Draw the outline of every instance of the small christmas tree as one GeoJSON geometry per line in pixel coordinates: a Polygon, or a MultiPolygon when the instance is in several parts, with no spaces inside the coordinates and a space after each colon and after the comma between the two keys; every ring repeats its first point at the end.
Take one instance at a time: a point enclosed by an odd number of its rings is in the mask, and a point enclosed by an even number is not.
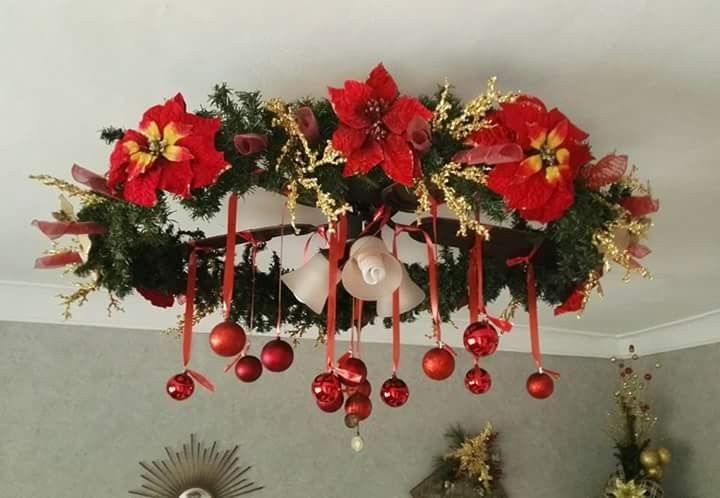
{"type": "MultiPolygon", "coordinates": [[[[612,358],[611,361],[616,364],[619,370],[619,385],[614,394],[615,400],[615,411],[608,414],[610,421],[608,428],[609,435],[613,439],[616,450],[615,455],[618,461],[617,471],[609,480],[604,494],[608,498],[658,498],[663,496],[661,482],[664,467],[670,462],[671,454],[666,448],[650,449],[651,437],[658,418],[651,413],[648,389],[653,377],[651,373],[647,372],[641,375],[637,370],[625,362],[612,358]]],[[[629,346],[630,359],[634,364],[639,358],[633,345],[629,346]]],[[[655,367],[660,369],[660,364],[656,362],[655,367]]]]}

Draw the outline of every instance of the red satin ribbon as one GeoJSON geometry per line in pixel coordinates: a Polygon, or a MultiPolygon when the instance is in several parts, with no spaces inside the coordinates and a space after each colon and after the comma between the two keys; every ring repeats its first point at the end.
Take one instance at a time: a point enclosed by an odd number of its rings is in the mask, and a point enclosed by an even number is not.
{"type": "Polygon", "coordinates": [[[383,205],[376,209],[370,222],[366,226],[364,230],[359,234],[358,238],[372,234],[376,234],[389,222],[392,213],[389,207],[385,205],[383,205]]]}
{"type": "Polygon", "coordinates": [[[68,251],[40,257],[35,259],[34,266],[35,269],[54,269],[63,267],[72,264],[78,264],[82,263],[82,259],[79,253],[74,251],[68,251]]]}
{"type": "Polygon", "coordinates": [[[321,225],[312,233],[311,233],[306,242],[304,247],[303,260],[303,264],[305,264],[309,261],[310,257],[310,244],[312,240],[316,235],[320,237],[325,243],[326,248],[328,244],[328,240],[327,233],[325,225],[321,225]]]}
{"type": "MultiPolygon", "coordinates": [[[[399,368],[400,354],[400,317],[399,306],[400,297],[398,288],[393,292],[392,301],[392,372],[394,376],[399,368]]],[[[393,238],[392,251],[393,256],[397,258],[398,254],[397,245],[397,231],[393,238]]]]}
{"type": "Polygon", "coordinates": [[[476,322],[480,316],[484,319],[490,322],[503,333],[509,332],[512,328],[512,324],[508,321],[493,316],[487,313],[486,304],[484,297],[483,245],[484,241],[482,236],[476,234],[474,244],[469,255],[468,274],[468,302],[470,322],[476,322]]]}
{"type": "Polygon", "coordinates": [[[71,174],[74,180],[79,183],[88,187],[95,193],[110,197],[116,198],[115,197],[108,187],[106,178],[100,175],[82,167],[76,164],[74,164],[71,169],[71,174]]]}
{"type": "Polygon", "coordinates": [[[207,378],[197,372],[187,368],[190,362],[191,357],[194,307],[197,272],[197,251],[201,249],[193,243],[190,244],[190,252],[188,264],[188,274],[186,290],[186,305],[184,317],[182,344],[182,358],[183,366],[188,374],[203,387],[212,392],[214,391],[214,386],[207,378]]]}
{"type": "Polygon", "coordinates": [[[350,351],[353,356],[360,357],[360,340],[362,329],[363,300],[353,298],[352,322],[351,333],[350,351]]]}
{"type": "Polygon", "coordinates": [[[344,254],[347,235],[347,219],[343,215],[336,224],[334,233],[329,234],[329,249],[328,262],[329,266],[327,307],[326,354],[326,359],[327,367],[332,370],[333,368],[335,353],[335,344],[337,301],[337,279],[339,262],[344,254]]]}
{"type": "Polygon", "coordinates": [[[226,242],[223,293],[224,316],[225,320],[229,320],[231,312],[234,282],[234,269],[236,236],[237,212],[238,199],[237,194],[233,193],[229,196],[228,209],[227,227],[226,242]]]}
{"type": "Polygon", "coordinates": [[[99,223],[91,222],[70,222],[50,221],[34,220],[30,223],[36,227],[45,235],[52,240],[57,239],[65,235],[95,235],[107,233],[107,228],[99,223]]]}
{"type": "Polygon", "coordinates": [[[526,256],[508,259],[506,263],[508,267],[522,265],[526,265],[526,282],[528,301],[529,324],[532,355],[539,372],[548,374],[556,379],[560,377],[559,373],[544,368],[542,364],[542,357],[540,349],[539,326],[538,321],[537,298],[535,275],[534,267],[531,261],[537,251],[539,246],[536,245],[527,257],[526,256]]]}

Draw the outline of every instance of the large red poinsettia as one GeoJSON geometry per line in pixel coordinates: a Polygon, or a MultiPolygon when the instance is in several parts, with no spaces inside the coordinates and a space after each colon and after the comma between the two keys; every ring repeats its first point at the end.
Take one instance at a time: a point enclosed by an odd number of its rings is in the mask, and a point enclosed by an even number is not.
{"type": "Polygon", "coordinates": [[[488,176],[488,187],[503,197],[507,206],[516,210],[526,220],[546,223],[560,218],[574,202],[574,182],[581,168],[592,158],[589,147],[585,142],[588,135],[574,125],[557,109],[547,110],[543,102],[536,98],[523,96],[510,103],[505,103],[493,117],[498,128],[475,138],[482,141],[503,140],[508,139],[521,146],[525,157],[520,161],[496,165],[488,176]]]}
{"type": "Polygon", "coordinates": [[[221,120],[205,118],[187,112],[185,102],[181,94],[177,95],[161,105],[153,106],[145,112],[137,130],[128,130],[117,143],[110,157],[111,166],[108,175],[108,185],[113,192],[121,189],[124,200],[143,206],[150,207],[156,205],[158,189],[170,192],[184,198],[190,197],[190,190],[213,184],[221,173],[229,167],[222,152],[215,149],[215,136],[220,127],[221,120]]]}
{"type": "MultiPolygon", "coordinates": [[[[340,123],[332,138],[333,147],[344,155],[347,161],[343,173],[344,177],[368,172],[378,164],[390,179],[405,185],[411,185],[418,170],[415,166],[416,156],[420,151],[413,151],[409,128],[414,119],[418,118],[428,122],[434,115],[416,99],[405,96],[400,96],[395,81],[380,63],[374,68],[365,83],[351,80],[346,81],[343,88],[329,88],[329,98],[340,123]]],[[[417,119],[413,124],[412,129],[418,129],[417,119]]]]}

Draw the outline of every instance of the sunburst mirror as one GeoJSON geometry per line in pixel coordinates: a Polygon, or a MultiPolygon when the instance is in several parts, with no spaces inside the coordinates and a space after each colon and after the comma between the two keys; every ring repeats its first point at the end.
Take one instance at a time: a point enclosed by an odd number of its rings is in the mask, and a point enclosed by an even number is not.
{"type": "Polygon", "coordinates": [[[149,498],[237,498],[260,490],[264,488],[250,480],[245,476],[251,467],[238,465],[238,455],[239,445],[224,451],[218,450],[218,443],[214,442],[209,447],[199,442],[193,433],[188,444],[183,444],[180,450],[165,447],[167,458],[149,463],[139,462],[144,472],[140,475],[143,481],[139,489],[130,491],[130,494],[149,498]]]}

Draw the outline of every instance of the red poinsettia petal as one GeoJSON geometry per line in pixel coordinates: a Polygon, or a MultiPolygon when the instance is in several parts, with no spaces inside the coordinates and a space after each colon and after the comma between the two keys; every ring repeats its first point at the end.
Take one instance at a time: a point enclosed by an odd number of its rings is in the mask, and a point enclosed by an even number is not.
{"type": "Polygon", "coordinates": [[[174,304],[174,296],[169,293],[158,291],[152,289],[140,287],[136,289],[140,295],[146,299],[150,302],[155,306],[165,308],[172,307],[174,304]]]}
{"type": "Polygon", "coordinates": [[[570,294],[570,295],[561,305],[557,306],[554,310],[554,315],[557,316],[565,313],[579,311],[583,309],[583,303],[585,296],[584,292],[580,289],[577,289],[570,294]]]}
{"type": "Polygon", "coordinates": [[[379,143],[373,140],[368,140],[363,147],[357,149],[351,153],[347,160],[346,165],[343,171],[343,176],[352,176],[358,174],[366,174],[383,160],[383,150],[379,143]]]}
{"type": "Polygon", "coordinates": [[[350,80],[346,81],[343,89],[329,88],[329,97],[335,112],[341,122],[342,123],[353,128],[360,129],[371,126],[371,120],[366,116],[365,111],[368,101],[373,97],[373,89],[365,83],[350,80]]]}
{"type": "Polygon", "coordinates": [[[183,198],[190,197],[190,187],[193,175],[193,171],[188,160],[183,162],[164,162],[156,168],[161,171],[160,179],[158,183],[158,188],[177,195],[183,198]]]}
{"type": "Polygon", "coordinates": [[[186,103],[182,94],[181,93],[177,93],[171,100],[180,107],[183,112],[186,112],[186,103]]]}
{"type": "Polygon", "coordinates": [[[412,151],[404,138],[398,135],[389,134],[383,144],[384,160],[381,166],[387,176],[396,182],[404,185],[411,186],[413,182],[414,164],[412,151]]]}
{"type": "Polygon", "coordinates": [[[628,160],[628,156],[622,155],[609,154],[601,158],[595,165],[588,165],[581,170],[580,177],[584,182],[586,187],[592,190],[597,190],[620,180],[625,174],[627,170],[628,160]]]}
{"type": "Polygon", "coordinates": [[[624,198],[620,201],[620,205],[628,211],[634,218],[640,218],[656,212],[659,210],[659,199],[653,199],[649,194],[644,196],[632,196],[624,198]]]}
{"type": "Polygon", "coordinates": [[[574,204],[574,191],[571,189],[556,189],[551,197],[540,208],[521,210],[519,212],[520,216],[529,221],[537,221],[543,223],[547,223],[555,220],[563,216],[568,209],[574,204]]]}
{"type": "Polygon", "coordinates": [[[375,92],[375,96],[389,103],[395,100],[398,95],[398,89],[394,80],[384,67],[382,63],[379,63],[371,72],[366,82],[375,92]]]}
{"type": "Polygon", "coordinates": [[[470,134],[467,138],[465,142],[466,145],[479,146],[489,146],[507,143],[511,141],[509,130],[500,124],[496,123],[486,128],[482,128],[470,134]]]}
{"type": "Polygon", "coordinates": [[[364,130],[356,129],[340,124],[333,134],[332,141],[332,145],[334,149],[342,153],[345,157],[349,157],[355,150],[363,146],[367,138],[367,135],[364,130]]]}
{"type": "Polygon", "coordinates": [[[517,182],[503,195],[509,208],[523,210],[528,210],[540,208],[547,204],[554,196],[559,186],[548,182],[544,171],[540,171],[521,182],[517,182]]]}
{"type": "Polygon", "coordinates": [[[155,205],[157,201],[156,189],[160,180],[161,172],[160,168],[155,167],[143,174],[131,180],[126,181],[123,188],[123,198],[128,201],[135,204],[146,207],[151,207],[155,205]]]}
{"type": "Polygon", "coordinates": [[[487,185],[490,190],[500,195],[504,195],[511,187],[516,177],[515,173],[520,163],[510,163],[508,164],[499,164],[495,166],[489,174],[487,180],[487,185]]]}
{"type": "Polygon", "coordinates": [[[384,125],[393,133],[399,135],[404,134],[407,129],[409,124],[414,117],[418,116],[427,121],[432,120],[433,113],[426,108],[417,99],[405,96],[402,96],[395,101],[389,110],[382,118],[384,125]]]}
{"type": "Polygon", "coordinates": [[[193,171],[193,175],[191,187],[193,189],[204,187],[213,184],[221,174],[230,168],[230,164],[227,163],[222,152],[216,151],[206,153],[203,157],[201,161],[191,161],[191,166],[193,171]]]}
{"type": "Polygon", "coordinates": [[[569,151],[569,163],[575,176],[579,173],[581,167],[585,165],[593,159],[593,157],[590,148],[587,144],[573,143],[567,143],[563,146],[569,151]]]}
{"type": "Polygon", "coordinates": [[[527,147],[527,125],[531,123],[539,126],[546,127],[547,121],[547,113],[546,108],[543,102],[537,98],[526,96],[520,96],[515,101],[502,104],[501,111],[498,116],[504,125],[516,133],[523,147],[527,147]]]}
{"type": "Polygon", "coordinates": [[[562,121],[566,120],[568,123],[568,128],[567,139],[577,142],[585,141],[589,136],[587,133],[576,126],[560,111],[555,107],[548,112],[547,118],[548,126],[553,127],[562,121]]]}
{"type": "Polygon", "coordinates": [[[187,114],[185,110],[185,103],[180,93],[172,99],[168,100],[163,104],[154,106],[150,108],[145,112],[139,125],[139,129],[142,130],[149,128],[151,122],[155,122],[159,130],[162,130],[165,126],[171,122],[183,122],[187,114]]]}

